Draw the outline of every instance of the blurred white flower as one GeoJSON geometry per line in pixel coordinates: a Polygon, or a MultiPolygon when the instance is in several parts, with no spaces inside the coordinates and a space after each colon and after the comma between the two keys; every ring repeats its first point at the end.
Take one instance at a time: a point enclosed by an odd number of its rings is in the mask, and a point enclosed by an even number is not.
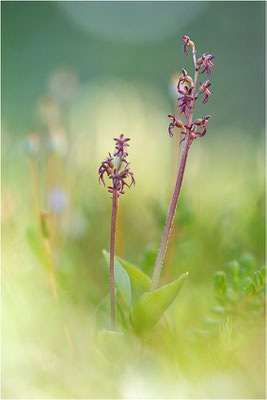
{"type": "Polygon", "coordinates": [[[67,207],[69,203],[69,197],[65,190],[62,188],[57,186],[53,186],[50,190],[48,194],[48,200],[49,208],[53,213],[58,214],[64,211],[67,207]]]}

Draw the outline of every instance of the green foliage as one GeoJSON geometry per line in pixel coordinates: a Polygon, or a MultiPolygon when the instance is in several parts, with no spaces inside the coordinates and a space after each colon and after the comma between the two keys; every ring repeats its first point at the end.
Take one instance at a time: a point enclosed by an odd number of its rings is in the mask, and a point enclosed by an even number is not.
{"type": "Polygon", "coordinates": [[[220,304],[221,313],[230,314],[242,315],[248,311],[252,311],[253,315],[263,314],[264,310],[265,277],[265,272],[266,268],[262,267],[260,270],[256,270],[256,263],[253,255],[247,253],[239,261],[232,261],[227,264],[227,274],[222,271],[217,271],[214,275],[214,287],[217,295],[217,299],[220,304]]]}
{"type": "MultiPolygon", "coordinates": [[[[123,299],[128,307],[130,306],[131,302],[131,285],[130,280],[128,274],[125,270],[121,265],[116,257],[115,256],[114,265],[114,274],[115,284],[123,299]]],[[[105,258],[107,267],[109,268],[110,259],[109,258],[109,253],[105,250],[103,250],[103,254],[105,258]]]]}
{"type": "MultiPolygon", "coordinates": [[[[151,330],[174,300],[179,292],[188,273],[186,273],[171,283],[153,291],[149,291],[151,282],[151,279],[143,272],[138,268],[124,260],[118,257],[115,257],[115,281],[117,289],[125,301],[125,294],[130,293],[132,301],[125,302],[126,305],[130,314],[130,321],[137,335],[142,335],[151,330]],[[128,291],[128,279],[130,283],[130,288],[128,291]]],[[[125,326],[126,321],[121,307],[117,311],[117,316],[123,316],[121,322],[121,326],[125,326]]],[[[109,264],[109,253],[103,249],[103,253],[108,266],[109,264]]],[[[107,297],[101,307],[107,309],[107,297]]],[[[118,306],[119,306],[119,299],[117,302],[118,306]]],[[[108,317],[106,321],[108,324],[108,317]]]]}
{"type": "MultiPolygon", "coordinates": [[[[260,270],[256,270],[256,264],[255,259],[252,254],[247,253],[241,258],[239,262],[235,260],[228,263],[226,272],[222,271],[215,271],[213,284],[216,295],[216,299],[219,304],[211,306],[210,310],[213,316],[207,315],[202,318],[205,325],[205,330],[194,328],[193,330],[200,338],[204,331],[207,338],[218,335],[218,327],[226,323],[230,317],[234,324],[237,322],[246,321],[250,318],[264,316],[265,294],[265,276],[266,268],[262,267],[260,270]]],[[[217,352],[216,359],[220,358],[218,354],[222,351],[217,347],[217,352]]]]}
{"type": "Polygon", "coordinates": [[[228,316],[225,321],[220,324],[219,331],[219,337],[217,343],[209,347],[210,355],[217,365],[221,367],[227,366],[231,362],[234,355],[234,351],[235,351],[233,342],[232,337],[232,319],[228,316]]]}
{"type": "MultiPolygon", "coordinates": [[[[94,313],[94,335],[100,330],[110,327],[111,316],[110,303],[110,298],[109,293],[99,304],[96,309],[94,313]]],[[[116,322],[117,330],[122,331],[123,329],[127,329],[127,324],[125,316],[123,311],[118,301],[116,301],[116,322]]]]}
{"type": "Polygon", "coordinates": [[[118,257],[116,257],[122,267],[124,268],[128,275],[130,279],[132,294],[132,304],[134,304],[140,297],[143,293],[149,290],[151,284],[151,280],[149,276],[148,276],[142,271],[138,268],[124,260],[118,257]]]}
{"type": "Polygon", "coordinates": [[[180,290],[188,273],[185,273],[176,280],[162,287],[153,291],[144,293],[139,300],[134,306],[132,310],[131,317],[131,322],[135,330],[138,335],[142,335],[152,329],[166,310],[172,304],[180,290]]]}
{"type": "Polygon", "coordinates": [[[220,296],[224,296],[226,292],[226,276],[224,272],[225,271],[217,271],[214,275],[214,283],[215,289],[218,295],[220,296]]]}
{"type": "Polygon", "coordinates": [[[153,267],[154,267],[158,251],[157,247],[151,243],[146,246],[145,246],[142,257],[141,266],[142,270],[146,273],[152,275],[153,271],[153,267]]]}

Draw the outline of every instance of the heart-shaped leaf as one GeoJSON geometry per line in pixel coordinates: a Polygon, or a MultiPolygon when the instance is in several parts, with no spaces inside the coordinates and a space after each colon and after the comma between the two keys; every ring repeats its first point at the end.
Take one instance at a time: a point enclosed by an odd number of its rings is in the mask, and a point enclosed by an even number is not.
{"type": "Polygon", "coordinates": [[[151,283],[151,278],[138,268],[126,261],[118,257],[117,258],[121,265],[126,271],[130,279],[131,286],[132,292],[132,303],[134,304],[140,297],[143,293],[149,291],[151,283]]]}
{"type": "MultiPolygon", "coordinates": [[[[123,299],[128,307],[130,307],[131,299],[131,286],[129,277],[127,273],[123,267],[120,264],[116,257],[115,256],[114,263],[114,274],[115,284],[123,299]]],[[[110,261],[110,253],[109,253],[105,250],[103,250],[103,254],[105,258],[108,267],[109,269],[110,261]]]]}
{"type": "Polygon", "coordinates": [[[158,322],[160,318],[167,309],[173,302],[182,286],[184,281],[188,275],[188,273],[185,273],[176,280],[168,284],[153,291],[147,292],[144,293],[133,307],[131,315],[131,322],[135,330],[138,335],[142,335],[148,332],[158,322]]]}

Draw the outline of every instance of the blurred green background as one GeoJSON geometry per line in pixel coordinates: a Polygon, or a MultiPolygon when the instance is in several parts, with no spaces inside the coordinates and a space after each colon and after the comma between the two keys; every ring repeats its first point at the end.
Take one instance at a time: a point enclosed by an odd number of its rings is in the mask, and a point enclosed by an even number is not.
{"type": "Polygon", "coordinates": [[[192,398],[262,398],[264,394],[264,316],[247,324],[238,322],[233,329],[233,359],[227,367],[216,367],[207,350],[212,342],[192,339],[192,329],[200,328],[211,304],[216,303],[212,282],[214,272],[225,268],[227,262],[251,252],[259,269],[264,264],[264,200],[265,2],[66,2],[2,2],[2,325],[2,398],[152,398],[159,397],[192,398]],[[205,51],[216,56],[211,78],[211,96],[207,105],[197,105],[195,119],[211,113],[207,135],[192,145],[161,282],[168,282],[187,270],[191,276],[168,315],[176,344],[161,339],[166,333],[155,334],[146,349],[143,365],[134,370],[130,362],[114,376],[102,366],[93,350],[93,311],[108,291],[108,282],[101,250],[109,247],[111,200],[106,190],[98,184],[97,169],[108,153],[113,151],[113,138],[123,133],[131,138],[129,156],[137,185],[121,197],[116,252],[151,275],[177,173],[179,137],[170,140],[167,129],[169,121],[167,115],[175,112],[176,102],[175,83],[182,67],[192,75],[192,58],[184,56],[182,35],[189,35],[194,42],[199,56],[205,51]],[[57,306],[51,294],[42,240],[39,236],[39,212],[49,212],[52,255],[61,307],[57,306]],[[68,326],[76,352],[73,360],[62,330],[63,320],[68,326]]]}

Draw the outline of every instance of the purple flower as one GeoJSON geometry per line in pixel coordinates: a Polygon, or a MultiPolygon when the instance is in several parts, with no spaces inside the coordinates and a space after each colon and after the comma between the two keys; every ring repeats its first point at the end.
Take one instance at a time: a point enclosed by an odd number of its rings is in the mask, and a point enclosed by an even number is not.
{"type": "Polygon", "coordinates": [[[119,156],[119,161],[117,166],[113,158],[109,152],[109,157],[104,160],[101,164],[98,171],[99,177],[99,183],[101,180],[105,187],[105,180],[104,182],[105,173],[108,178],[112,180],[112,186],[108,186],[108,192],[112,193],[116,191],[118,195],[124,194],[124,186],[130,187],[135,184],[133,173],[130,171],[129,164],[125,159],[128,154],[124,148],[129,146],[128,142],[131,138],[124,138],[123,134],[118,138],[114,139],[116,143],[116,150],[118,150],[114,153],[114,157],[119,156]],[[130,178],[130,183],[126,182],[127,178],[130,178]]]}
{"type": "Polygon", "coordinates": [[[190,84],[191,86],[193,85],[193,81],[191,77],[187,74],[186,70],[182,68],[182,77],[179,79],[177,87],[178,91],[180,94],[184,94],[185,92],[181,89],[180,85],[185,82],[190,84]]]}
{"type": "Polygon", "coordinates": [[[122,133],[119,138],[114,138],[115,143],[116,141],[116,145],[115,147],[117,151],[114,154],[114,156],[119,156],[123,158],[128,156],[128,154],[125,149],[125,148],[129,146],[129,145],[127,142],[131,139],[129,138],[124,138],[124,136],[122,133]]]}
{"type": "Polygon", "coordinates": [[[211,84],[208,80],[204,82],[205,83],[200,82],[200,87],[198,93],[202,93],[205,92],[205,97],[202,103],[203,104],[207,103],[207,102],[209,98],[210,95],[211,97],[211,93],[208,89],[211,85],[211,84]]]}
{"type": "Polygon", "coordinates": [[[215,59],[215,56],[209,55],[211,54],[204,53],[200,59],[198,59],[197,64],[199,68],[204,67],[203,71],[199,73],[202,73],[206,72],[207,74],[208,79],[211,73],[210,67],[213,67],[214,65],[212,61],[211,60],[215,59]]]}
{"type": "Polygon", "coordinates": [[[193,48],[194,47],[194,43],[192,42],[188,36],[184,35],[182,38],[185,42],[184,47],[183,45],[184,49],[184,54],[185,52],[186,56],[188,56],[188,53],[186,47],[189,46],[193,48]]]}
{"type": "Polygon", "coordinates": [[[172,120],[169,125],[168,129],[170,137],[174,137],[173,136],[172,128],[173,130],[175,126],[181,129],[185,129],[185,127],[181,120],[176,120],[175,116],[173,115],[168,115],[168,117],[172,120]]]}
{"type": "Polygon", "coordinates": [[[100,167],[98,171],[99,177],[99,181],[100,183],[100,179],[105,187],[104,177],[105,172],[109,177],[113,171],[114,166],[113,159],[111,156],[110,152],[109,155],[109,157],[101,163],[100,167]]]}
{"type": "Polygon", "coordinates": [[[130,170],[128,164],[127,164],[124,169],[120,172],[114,170],[114,174],[113,172],[109,177],[113,182],[113,186],[109,186],[107,190],[111,193],[113,193],[115,189],[119,194],[124,194],[124,186],[126,186],[129,188],[133,185],[135,185],[135,181],[133,175],[133,174],[130,170]],[[126,181],[127,177],[131,177],[131,181],[130,186],[126,181]]]}
{"type": "Polygon", "coordinates": [[[184,94],[180,97],[178,99],[180,102],[181,103],[177,106],[181,108],[181,110],[180,114],[184,113],[187,118],[188,116],[186,110],[187,108],[190,109],[191,103],[191,102],[193,99],[192,95],[191,97],[192,88],[189,89],[186,85],[185,87],[185,91],[180,90],[182,91],[179,92],[184,94]]]}
{"type": "Polygon", "coordinates": [[[194,121],[191,127],[191,130],[193,134],[199,136],[197,137],[202,137],[206,134],[207,128],[207,122],[211,117],[211,115],[208,115],[201,119],[200,118],[194,121]],[[204,129],[202,130],[204,131],[200,132],[196,131],[197,127],[198,126],[204,129]]]}

